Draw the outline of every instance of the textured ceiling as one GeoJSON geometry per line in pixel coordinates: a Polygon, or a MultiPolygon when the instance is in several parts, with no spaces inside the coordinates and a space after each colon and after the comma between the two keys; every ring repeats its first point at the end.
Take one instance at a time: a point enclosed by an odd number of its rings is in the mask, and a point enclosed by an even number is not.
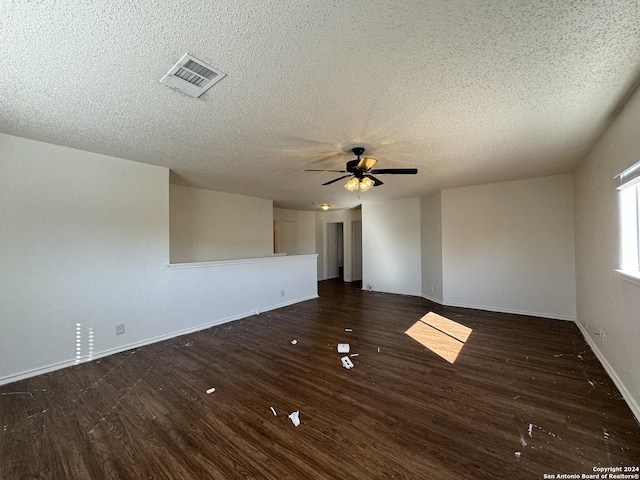
{"type": "Polygon", "coordinates": [[[640,74],[640,14],[637,0],[598,1],[442,0],[420,1],[352,0],[315,2],[291,0],[232,1],[94,0],[4,0],[0,5],[0,37],[4,63],[0,75],[0,132],[171,168],[173,183],[271,199],[282,208],[313,209],[313,201],[345,208],[372,201],[423,195],[444,188],[571,172],[593,144],[640,74]],[[344,153],[356,145],[366,146],[368,155],[380,160],[376,168],[419,167],[418,176],[381,176],[386,184],[359,195],[345,191],[341,182],[321,187],[336,174],[303,171],[307,168],[341,169],[353,155],[344,153]],[[198,100],[160,85],[160,79],[186,51],[228,74],[198,100]]]}

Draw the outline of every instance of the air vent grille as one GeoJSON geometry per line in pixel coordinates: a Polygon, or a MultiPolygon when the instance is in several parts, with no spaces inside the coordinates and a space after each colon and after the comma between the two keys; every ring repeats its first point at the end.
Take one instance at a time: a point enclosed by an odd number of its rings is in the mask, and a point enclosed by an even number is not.
{"type": "Polygon", "coordinates": [[[180,60],[162,79],[161,83],[191,96],[198,97],[202,95],[208,89],[223,78],[225,74],[186,53],[180,60]]]}

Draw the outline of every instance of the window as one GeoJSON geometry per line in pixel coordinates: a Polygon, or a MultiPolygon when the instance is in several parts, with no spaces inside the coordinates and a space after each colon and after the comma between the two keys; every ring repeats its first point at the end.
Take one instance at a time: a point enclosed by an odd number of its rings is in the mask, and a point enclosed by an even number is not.
{"type": "Polygon", "coordinates": [[[620,181],[619,189],[620,191],[620,223],[621,245],[621,259],[620,272],[624,275],[630,276],[635,280],[640,281],[640,161],[623,172],[617,177],[620,181]]]}

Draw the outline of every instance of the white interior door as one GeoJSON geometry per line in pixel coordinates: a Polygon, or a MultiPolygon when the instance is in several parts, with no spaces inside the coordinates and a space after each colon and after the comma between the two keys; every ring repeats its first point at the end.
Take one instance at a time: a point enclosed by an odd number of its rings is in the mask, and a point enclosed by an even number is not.
{"type": "Polygon", "coordinates": [[[298,221],[283,220],[282,225],[282,251],[290,255],[294,255],[298,254],[299,237],[298,234],[298,221]]]}

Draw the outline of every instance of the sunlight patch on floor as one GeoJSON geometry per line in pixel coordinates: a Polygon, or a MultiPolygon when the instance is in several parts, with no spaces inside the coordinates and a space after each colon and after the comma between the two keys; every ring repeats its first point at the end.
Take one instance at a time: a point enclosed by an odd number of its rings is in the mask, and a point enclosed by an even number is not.
{"type": "Polygon", "coordinates": [[[472,332],[472,329],[437,314],[433,312],[429,312],[408,329],[405,333],[413,339],[452,364],[455,362],[462,348],[472,332]]]}

